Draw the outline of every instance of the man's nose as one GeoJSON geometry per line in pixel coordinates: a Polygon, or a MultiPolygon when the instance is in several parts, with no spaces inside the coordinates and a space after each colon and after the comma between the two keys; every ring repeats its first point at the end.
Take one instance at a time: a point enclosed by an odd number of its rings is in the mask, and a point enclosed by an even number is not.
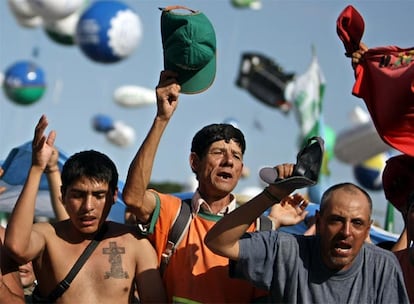
{"type": "Polygon", "coordinates": [[[344,236],[349,236],[351,231],[351,223],[349,221],[345,221],[343,224],[342,229],[341,231],[344,236]]]}
{"type": "Polygon", "coordinates": [[[87,194],[84,199],[83,206],[84,209],[88,211],[94,210],[93,209],[93,195],[89,194],[87,194]]]}
{"type": "Polygon", "coordinates": [[[224,152],[223,153],[223,158],[226,163],[233,164],[234,160],[234,156],[231,152],[227,151],[226,151],[224,152]]]}

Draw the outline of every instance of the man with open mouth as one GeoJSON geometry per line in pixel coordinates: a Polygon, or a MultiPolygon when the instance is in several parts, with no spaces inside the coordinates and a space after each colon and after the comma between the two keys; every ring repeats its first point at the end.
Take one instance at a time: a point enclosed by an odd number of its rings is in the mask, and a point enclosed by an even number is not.
{"type": "MultiPolygon", "coordinates": [[[[284,185],[271,185],[267,188],[268,194],[264,192],[219,221],[208,233],[205,240],[206,245],[215,253],[230,259],[230,276],[248,280],[258,287],[268,289],[271,294],[271,302],[281,303],[409,303],[401,269],[393,253],[365,241],[369,233],[371,223],[372,201],[367,192],[355,184],[343,183],[332,186],[326,190],[321,199],[320,210],[316,217],[316,236],[295,235],[278,231],[267,231],[252,233],[246,233],[247,228],[256,216],[279,201],[283,201],[296,187],[287,181],[284,185]]],[[[289,177],[293,166],[283,165],[276,167],[280,178],[289,177]]],[[[299,204],[295,204],[299,210],[299,204]]]]}

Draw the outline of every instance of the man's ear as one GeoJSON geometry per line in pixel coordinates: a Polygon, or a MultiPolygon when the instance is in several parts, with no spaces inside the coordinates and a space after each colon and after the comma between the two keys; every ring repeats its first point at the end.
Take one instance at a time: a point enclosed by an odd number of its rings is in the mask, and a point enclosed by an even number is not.
{"type": "Polygon", "coordinates": [[[114,192],[113,199],[113,203],[111,204],[115,204],[116,200],[117,202],[118,193],[119,189],[117,187],[114,192]]]}
{"type": "Polygon", "coordinates": [[[189,158],[190,165],[193,173],[196,173],[198,170],[200,164],[200,160],[197,154],[193,152],[191,152],[189,158]]]}

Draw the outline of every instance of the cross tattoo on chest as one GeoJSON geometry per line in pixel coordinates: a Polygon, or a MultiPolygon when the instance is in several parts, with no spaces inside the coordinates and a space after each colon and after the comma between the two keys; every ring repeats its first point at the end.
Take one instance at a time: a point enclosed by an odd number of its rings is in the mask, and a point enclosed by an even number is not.
{"type": "Polygon", "coordinates": [[[103,248],[103,254],[108,254],[109,256],[108,260],[111,265],[111,267],[110,271],[105,272],[104,278],[107,279],[111,277],[116,278],[129,278],[128,272],[123,270],[122,265],[122,263],[121,254],[125,254],[125,247],[118,247],[116,243],[117,242],[109,242],[109,247],[105,248],[103,248]]]}

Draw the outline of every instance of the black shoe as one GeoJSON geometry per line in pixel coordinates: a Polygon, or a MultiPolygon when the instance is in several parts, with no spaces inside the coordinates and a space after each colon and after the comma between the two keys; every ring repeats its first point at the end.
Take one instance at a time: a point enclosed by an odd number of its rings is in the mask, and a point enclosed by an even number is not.
{"type": "Polygon", "coordinates": [[[292,176],[287,178],[278,178],[277,169],[268,167],[261,169],[259,175],[264,182],[274,185],[282,185],[286,184],[290,187],[297,189],[315,185],[317,183],[324,153],[324,142],[322,138],[316,136],[309,139],[306,146],[297,154],[297,161],[292,176]]]}

